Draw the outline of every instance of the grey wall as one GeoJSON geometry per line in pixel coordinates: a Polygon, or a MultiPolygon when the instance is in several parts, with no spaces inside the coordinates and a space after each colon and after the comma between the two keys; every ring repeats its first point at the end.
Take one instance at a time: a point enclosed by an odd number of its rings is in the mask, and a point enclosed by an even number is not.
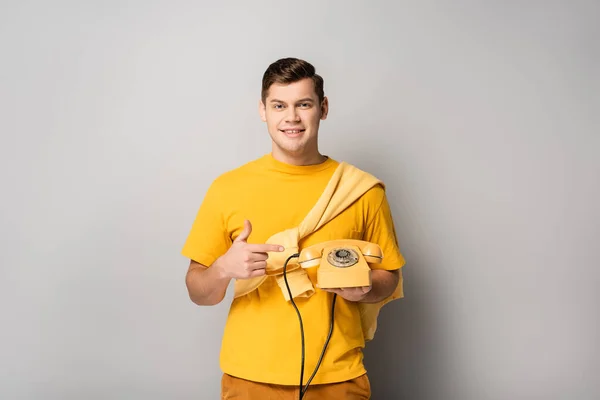
{"type": "Polygon", "coordinates": [[[599,36],[597,2],[365,2],[351,6],[348,2],[155,2],[147,1],[45,2],[17,1],[0,5],[0,154],[2,191],[0,273],[0,397],[4,399],[216,399],[219,391],[218,349],[230,295],[221,306],[199,309],[188,300],[183,280],[188,261],[178,255],[202,196],[215,175],[270,151],[269,137],[256,112],[261,76],[268,63],[282,56],[298,56],[313,62],[325,79],[332,110],[321,131],[322,152],[363,167],[386,181],[405,258],[406,298],[383,309],[377,339],[368,346],[367,358],[375,399],[491,400],[496,399],[594,399],[600,397],[598,285],[600,281],[597,247],[600,231],[599,36]]]}

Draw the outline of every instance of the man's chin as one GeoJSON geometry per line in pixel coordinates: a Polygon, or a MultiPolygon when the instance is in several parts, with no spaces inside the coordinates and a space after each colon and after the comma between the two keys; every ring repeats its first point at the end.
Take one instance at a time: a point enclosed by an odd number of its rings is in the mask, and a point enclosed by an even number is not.
{"type": "Polygon", "coordinates": [[[306,155],[308,149],[304,146],[287,146],[283,145],[275,144],[276,151],[280,152],[279,153],[287,155],[293,157],[300,157],[306,155]]]}
{"type": "Polygon", "coordinates": [[[293,142],[291,143],[284,139],[283,141],[274,141],[275,144],[278,148],[287,153],[294,154],[299,154],[304,153],[307,147],[305,143],[297,142],[293,142]]]}
{"type": "Polygon", "coordinates": [[[306,153],[306,149],[303,147],[295,147],[291,148],[287,147],[283,147],[282,149],[281,147],[281,151],[289,155],[296,156],[300,156],[305,154],[306,153]]]}

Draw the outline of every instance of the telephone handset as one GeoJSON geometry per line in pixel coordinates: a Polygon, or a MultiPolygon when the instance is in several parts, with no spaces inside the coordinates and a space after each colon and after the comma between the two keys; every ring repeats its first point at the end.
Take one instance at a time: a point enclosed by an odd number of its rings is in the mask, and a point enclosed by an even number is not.
{"type": "Polygon", "coordinates": [[[371,286],[371,277],[369,263],[381,263],[383,256],[381,248],[377,244],[355,239],[342,239],[323,242],[307,247],[300,252],[298,263],[302,268],[308,268],[319,267],[317,271],[317,283],[320,288],[340,288],[366,286],[371,286]]]}

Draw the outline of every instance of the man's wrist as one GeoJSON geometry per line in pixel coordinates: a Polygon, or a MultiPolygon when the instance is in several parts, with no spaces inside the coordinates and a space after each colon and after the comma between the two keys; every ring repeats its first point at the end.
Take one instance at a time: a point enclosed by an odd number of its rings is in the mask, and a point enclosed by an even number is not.
{"type": "Polygon", "coordinates": [[[387,296],[376,295],[373,291],[374,290],[372,290],[367,293],[359,300],[356,302],[365,303],[376,303],[381,301],[385,299],[387,296]]]}
{"type": "Polygon", "coordinates": [[[377,303],[390,297],[393,293],[398,283],[398,271],[376,270],[372,270],[371,273],[372,281],[371,290],[365,294],[365,296],[358,302],[369,303],[377,303]]]}
{"type": "Polygon", "coordinates": [[[211,267],[215,269],[217,276],[218,280],[230,280],[231,278],[228,274],[226,269],[224,266],[224,264],[222,256],[218,257],[213,263],[211,267]]]}

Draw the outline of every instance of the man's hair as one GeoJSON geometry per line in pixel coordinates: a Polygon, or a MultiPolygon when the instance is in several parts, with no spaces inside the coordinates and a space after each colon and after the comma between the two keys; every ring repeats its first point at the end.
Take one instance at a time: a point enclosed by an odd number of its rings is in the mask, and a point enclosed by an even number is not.
{"type": "Polygon", "coordinates": [[[263,76],[262,83],[262,88],[261,97],[264,104],[268,95],[269,89],[273,83],[284,84],[288,84],[296,82],[306,78],[309,78],[313,80],[315,91],[319,99],[320,104],[324,98],[324,82],[322,77],[315,72],[315,67],[307,61],[295,58],[283,58],[274,62],[268,67],[263,76]]]}

